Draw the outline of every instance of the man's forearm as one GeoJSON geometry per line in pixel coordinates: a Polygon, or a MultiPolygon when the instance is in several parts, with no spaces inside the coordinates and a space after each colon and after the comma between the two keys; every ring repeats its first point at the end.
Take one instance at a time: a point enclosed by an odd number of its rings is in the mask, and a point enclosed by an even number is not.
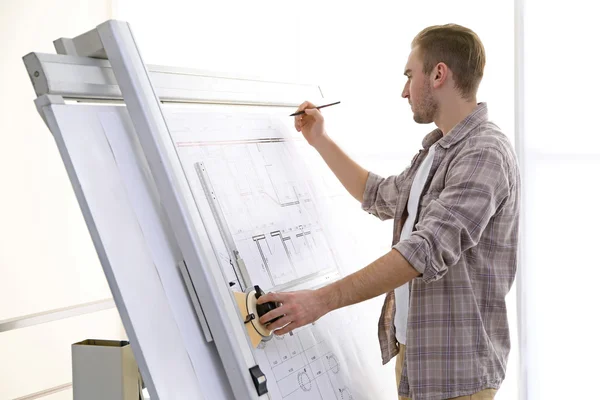
{"type": "Polygon", "coordinates": [[[419,272],[411,266],[409,262],[396,250],[392,249],[386,254],[364,268],[332,284],[317,290],[320,296],[322,296],[330,311],[364,301],[390,291],[419,276],[419,272]]]}
{"type": "Polygon", "coordinates": [[[347,190],[352,196],[362,203],[363,199],[363,195],[368,177],[368,171],[363,168],[354,161],[333,141],[325,134],[314,146],[320,154],[329,167],[347,190]]]}

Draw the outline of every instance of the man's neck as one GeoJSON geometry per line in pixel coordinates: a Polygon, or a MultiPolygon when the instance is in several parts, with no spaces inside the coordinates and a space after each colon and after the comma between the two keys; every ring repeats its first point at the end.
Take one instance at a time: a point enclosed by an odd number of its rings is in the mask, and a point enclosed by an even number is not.
{"type": "Polygon", "coordinates": [[[467,102],[463,101],[448,102],[445,106],[440,107],[439,113],[435,120],[435,124],[442,132],[444,136],[449,132],[458,124],[474,111],[477,106],[476,100],[467,102]]]}

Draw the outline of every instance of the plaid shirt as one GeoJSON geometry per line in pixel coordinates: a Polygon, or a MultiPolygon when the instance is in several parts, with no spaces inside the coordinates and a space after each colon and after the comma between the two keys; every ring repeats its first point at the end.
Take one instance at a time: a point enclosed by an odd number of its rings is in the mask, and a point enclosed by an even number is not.
{"type": "MultiPolygon", "coordinates": [[[[505,298],[516,275],[520,192],[520,178],[515,154],[510,143],[498,127],[488,120],[487,105],[481,102],[473,112],[444,136],[438,128],[424,138],[423,147],[403,173],[384,179],[370,172],[364,195],[363,209],[383,220],[394,218],[393,245],[421,275],[410,282],[410,293],[406,353],[399,391],[399,395],[416,400],[437,400],[469,395],[487,388],[498,389],[505,376],[510,341],[505,298]],[[423,190],[413,234],[407,239],[399,242],[401,229],[407,215],[406,207],[413,179],[430,146],[437,142],[434,160],[423,190]]],[[[399,352],[394,325],[395,305],[394,291],[386,295],[379,324],[379,338],[384,365],[399,352]]]]}

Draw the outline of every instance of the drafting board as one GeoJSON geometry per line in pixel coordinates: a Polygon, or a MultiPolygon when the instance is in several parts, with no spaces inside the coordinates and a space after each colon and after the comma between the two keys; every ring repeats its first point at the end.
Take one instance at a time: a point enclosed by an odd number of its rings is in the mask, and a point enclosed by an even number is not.
{"type": "Polygon", "coordinates": [[[266,289],[314,287],[336,277],[334,254],[323,246],[327,236],[311,203],[310,189],[289,163],[298,160],[282,119],[303,100],[322,98],[319,87],[212,76],[189,70],[144,65],[127,24],[111,20],[74,39],[61,39],[55,43],[58,50],[69,55],[29,54],[24,59],[38,98],[35,103],[57,142],[143,376],[153,398],[172,399],[240,399],[259,398],[248,369],[258,364],[269,380],[269,399],[351,399],[351,394],[340,377],[340,360],[311,326],[252,349],[231,295],[230,281],[236,287],[259,283],[266,289]],[[228,253],[228,243],[236,247],[246,263],[249,282],[241,282],[228,253]],[[89,99],[91,104],[68,103],[68,99],[89,99]],[[216,192],[214,202],[205,196],[207,190],[216,192]],[[246,207],[242,214],[248,218],[236,220],[240,207],[246,207]],[[325,261],[318,269],[309,259],[325,261]],[[127,108],[113,102],[124,98],[127,108]],[[187,294],[189,285],[194,287],[195,296],[187,294]],[[201,132],[201,126],[213,127],[212,131],[201,132]],[[237,179],[235,187],[222,183],[237,179]],[[297,221],[286,226],[282,221],[297,221]],[[220,215],[227,222],[219,224],[220,215]]]}

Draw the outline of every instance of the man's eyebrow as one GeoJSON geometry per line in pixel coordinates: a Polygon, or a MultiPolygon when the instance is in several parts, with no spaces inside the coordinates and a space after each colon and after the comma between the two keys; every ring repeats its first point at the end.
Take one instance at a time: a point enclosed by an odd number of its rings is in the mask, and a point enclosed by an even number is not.
{"type": "Polygon", "coordinates": [[[404,73],[404,75],[409,76],[407,75],[413,71],[410,69],[406,69],[404,73]]]}

